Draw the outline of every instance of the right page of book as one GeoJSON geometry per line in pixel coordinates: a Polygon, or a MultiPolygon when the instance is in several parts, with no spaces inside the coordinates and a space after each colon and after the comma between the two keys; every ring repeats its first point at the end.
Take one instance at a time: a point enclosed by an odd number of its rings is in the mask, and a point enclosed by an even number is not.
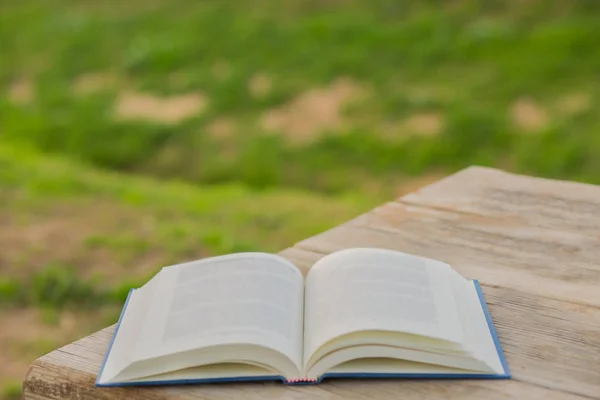
{"type": "Polygon", "coordinates": [[[305,364],[316,351],[327,343],[343,335],[364,331],[401,332],[461,344],[466,340],[460,321],[451,282],[451,267],[445,263],[398,252],[382,249],[356,248],[334,253],[323,258],[314,265],[306,279],[305,300],[304,359],[305,364]]]}

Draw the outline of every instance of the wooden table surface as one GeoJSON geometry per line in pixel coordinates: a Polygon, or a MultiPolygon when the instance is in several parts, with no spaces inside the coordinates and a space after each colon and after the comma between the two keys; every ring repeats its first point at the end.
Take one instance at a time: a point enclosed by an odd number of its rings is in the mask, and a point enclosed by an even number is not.
{"type": "Polygon", "coordinates": [[[350,247],[377,247],[393,249],[442,260],[450,264],[466,278],[479,279],[513,376],[512,380],[465,380],[443,381],[393,380],[330,380],[316,386],[285,386],[280,383],[219,384],[152,388],[95,388],[94,383],[114,328],[110,327],[44,356],[33,362],[24,383],[25,399],[359,399],[507,399],[600,399],[600,187],[569,182],[546,180],[516,175],[489,168],[471,167],[418,191],[386,204],[335,228],[300,242],[280,253],[306,272],[314,262],[328,253],[350,247]]]}

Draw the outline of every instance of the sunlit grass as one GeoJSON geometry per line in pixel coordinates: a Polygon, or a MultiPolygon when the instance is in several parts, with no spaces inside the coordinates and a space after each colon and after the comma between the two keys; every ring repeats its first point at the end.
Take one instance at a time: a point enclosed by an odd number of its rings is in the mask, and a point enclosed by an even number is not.
{"type": "MultiPolygon", "coordinates": [[[[44,307],[91,306],[124,300],[123,280],[130,287],[141,284],[163,266],[205,256],[243,251],[278,251],[300,240],[359,214],[382,200],[356,194],[330,197],[297,190],[256,190],[240,184],[201,186],[127,176],[119,173],[99,171],[87,165],[58,157],[46,156],[36,150],[15,146],[5,146],[0,151],[3,213],[9,223],[1,227],[23,243],[18,256],[19,270],[12,276],[4,276],[0,282],[0,298],[3,304],[30,305],[44,307]],[[27,239],[36,234],[36,226],[42,226],[41,231],[53,229],[60,240],[51,235],[38,241],[27,239]]],[[[12,264],[9,257],[5,269],[12,264]]]]}
{"type": "MultiPolygon", "coordinates": [[[[471,164],[498,165],[510,170],[547,176],[598,182],[600,144],[598,106],[600,57],[596,51],[600,25],[598,5],[592,2],[555,5],[540,1],[517,5],[458,1],[443,7],[422,2],[348,1],[343,6],[264,1],[251,6],[238,1],[192,3],[188,1],[116,4],[75,5],[65,0],[46,2],[27,0],[3,9],[0,36],[3,44],[0,77],[8,89],[16,81],[29,83],[30,99],[23,104],[6,99],[0,105],[0,140],[24,141],[47,151],[64,153],[110,169],[204,183],[242,182],[256,188],[287,186],[339,193],[354,187],[388,196],[405,177],[435,171],[451,172],[471,164]],[[310,130],[311,139],[297,147],[286,128],[268,133],[260,122],[269,111],[282,107],[312,90],[324,90],[341,76],[362,88],[359,100],[339,105],[345,122],[329,124],[325,132],[310,130]],[[155,98],[198,93],[206,104],[188,119],[172,124],[114,118],[119,95],[136,91],[155,98]],[[437,117],[439,126],[432,135],[415,134],[411,118],[425,115],[437,117]],[[105,77],[94,91],[77,95],[77,82],[91,74],[105,77]],[[223,137],[211,133],[211,124],[225,118],[236,126],[223,137]],[[269,87],[261,96],[254,95],[250,84],[257,75],[268,77],[269,87]],[[515,108],[524,100],[535,105],[515,121],[515,108]],[[573,96],[583,99],[576,108],[566,104],[573,96]],[[527,125],[528,112],[536,127],[532,131],[527,125]]],[[[301,121],[319,117],[293,110],[301,121]]]]}

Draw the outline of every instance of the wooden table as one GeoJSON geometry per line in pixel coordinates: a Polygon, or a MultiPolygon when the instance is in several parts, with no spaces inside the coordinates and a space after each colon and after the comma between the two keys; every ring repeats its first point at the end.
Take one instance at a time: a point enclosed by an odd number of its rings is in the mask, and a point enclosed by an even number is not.
{"type": "Polygon", "coordinates": [[[513,380],[413,381],[408,380],[354,381],[331,380],[317,386],[287,387],[279,383],[257,384],[222,384],[153,388],[95,388],[94,383],[114,328],[110,327],[44,356],[33,362],[24,383],[25,399],[297,399],[420,399],[424,398],[497,399],[600,399],[600,187],[569,182],[554,181],[515,175],[488,168],[472,167],[397,200],[386,204],[335,228],[300,242],[280,253],[306,271],[316,260],[333,251],[356,246],[370,246],[400,250],[446,261],[466,277],[480,280],[513,376],[513,380]]]}

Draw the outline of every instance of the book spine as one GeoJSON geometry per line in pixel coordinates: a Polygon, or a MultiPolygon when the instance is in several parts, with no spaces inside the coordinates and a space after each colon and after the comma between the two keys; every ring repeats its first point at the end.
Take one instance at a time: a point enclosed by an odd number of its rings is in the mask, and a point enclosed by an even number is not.
{"type": "Polygon", "coordinates": [[[307,385],[316,384],[318,383],[318,379],[300,378],[296,379],[290,379],[286,380],[286,384],[291,385],[307,385]]]}

